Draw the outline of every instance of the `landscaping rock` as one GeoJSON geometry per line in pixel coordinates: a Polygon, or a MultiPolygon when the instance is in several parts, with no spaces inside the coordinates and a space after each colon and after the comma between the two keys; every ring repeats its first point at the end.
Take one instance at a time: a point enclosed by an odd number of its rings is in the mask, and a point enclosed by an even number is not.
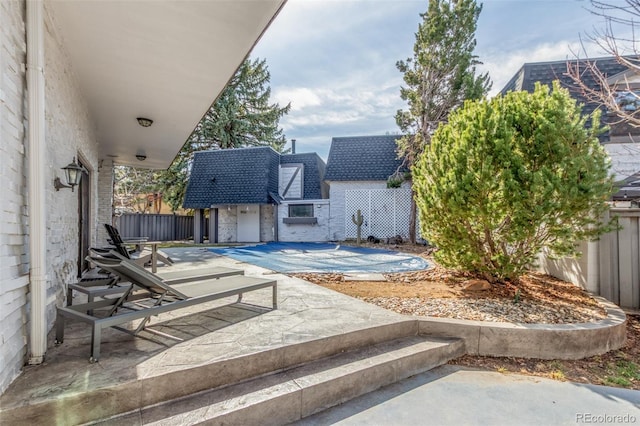
{"type": "Polygon", "coordinates": [[[467,281],[464,286],[464,290],[467,291],[484,291],[489,290],[491,289],[491,285],[487,280],[477,279],[473,279],[467,281]]]}

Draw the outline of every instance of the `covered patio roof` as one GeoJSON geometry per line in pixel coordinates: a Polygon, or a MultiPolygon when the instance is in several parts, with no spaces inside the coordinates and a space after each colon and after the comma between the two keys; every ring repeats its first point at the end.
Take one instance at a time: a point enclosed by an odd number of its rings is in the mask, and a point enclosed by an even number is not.
{"type": "Polygon", "coordinates": [[[201,1],[79,1],[58,0],[49,2],[56,31],[62,40],[95,124],[101,159],[112,159],[119,164],[158,168],[167,168],[194,128],[287,0],[201,1]],[[152,126],[145,128],[138,125],[137,116],[153,120],[152,126]],[[136,159],[136,153],[147,157],[143,162],[136,159]]]}

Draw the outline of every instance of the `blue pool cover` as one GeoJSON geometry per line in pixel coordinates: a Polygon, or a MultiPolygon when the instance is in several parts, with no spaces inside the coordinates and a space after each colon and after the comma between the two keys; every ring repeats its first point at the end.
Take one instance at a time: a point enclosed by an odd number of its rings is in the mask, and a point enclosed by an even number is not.
{"type": "Polygon", "coordinates": [[[359,247],[343,246],[339,244],[321,243],[294,243],[272,242],[271,243],[249,246],[222,248],[209,248],[212,252],[279,272],[358,273],[379,273],[402,272],[427,269],[429,265],[424,259],[407,254],[387,250],[359,247]]]}

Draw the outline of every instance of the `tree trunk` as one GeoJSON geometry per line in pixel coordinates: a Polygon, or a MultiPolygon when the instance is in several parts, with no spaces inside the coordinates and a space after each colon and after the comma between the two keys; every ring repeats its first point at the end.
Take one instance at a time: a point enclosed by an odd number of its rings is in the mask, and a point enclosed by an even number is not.
{"type": "Polygon", "coordinates": [[[411,194],[411,204],[410,208],[409,229],[409,239],[412,244],[416,244],[416,228],[417,210],[417,206],[415,200],[415,193],[412,185],[411,194]]]}

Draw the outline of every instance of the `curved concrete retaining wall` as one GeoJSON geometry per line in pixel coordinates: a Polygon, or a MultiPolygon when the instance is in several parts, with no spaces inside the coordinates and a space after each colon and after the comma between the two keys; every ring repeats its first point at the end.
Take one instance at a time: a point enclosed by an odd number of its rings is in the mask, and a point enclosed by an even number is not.
{"type": "Polygon", "coordinates": [[[525,324],[497,323],[428,317],[419,319],[419,333],[437,336],[458,337],[464,340],[467,353],[471,355],[532,358],[545,359],[579,359],[605,353],[623,346],[626,339],[626,316],[618,307],[604,299],[598,297],[597,300],[605,307],[608,317],[598,322],[573,324],[525,324]]]}

